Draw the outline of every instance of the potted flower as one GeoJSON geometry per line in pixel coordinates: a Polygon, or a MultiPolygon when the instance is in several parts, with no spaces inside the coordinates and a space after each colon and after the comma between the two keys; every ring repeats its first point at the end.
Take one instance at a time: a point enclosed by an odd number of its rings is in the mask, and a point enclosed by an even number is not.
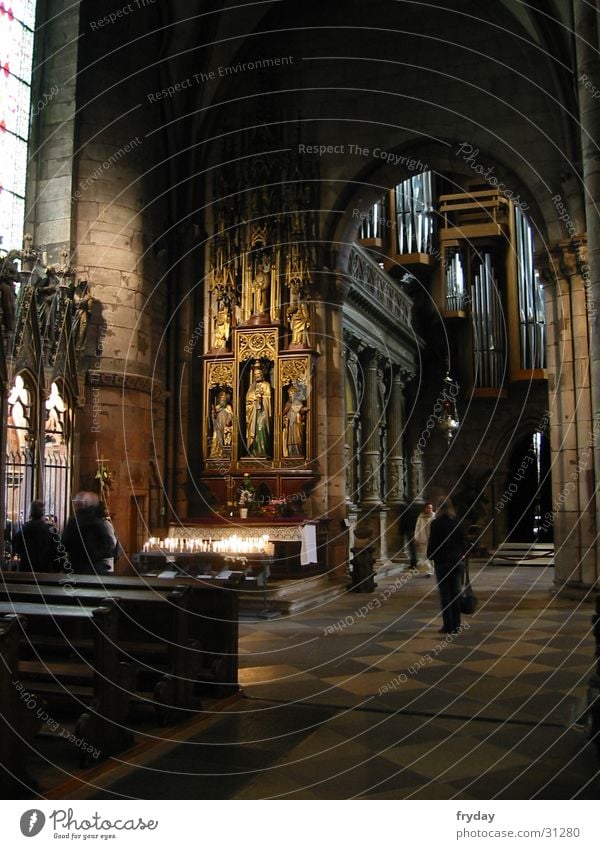
{"type": "Polygon", "coordinates": [[[293,511],[287,497],[274,497],[270,499],[270,504],[275,516],[282,517],[287,517],[293,514],[293,511]]]}
{"type": "Polygon", "coordinates": [[[245,473],[241,484],[239,495],[240,518],[245,519],[248,515],[248,511],[254,500],[255,493],[255,489],[251,481],[248,473],[245,473]]]}

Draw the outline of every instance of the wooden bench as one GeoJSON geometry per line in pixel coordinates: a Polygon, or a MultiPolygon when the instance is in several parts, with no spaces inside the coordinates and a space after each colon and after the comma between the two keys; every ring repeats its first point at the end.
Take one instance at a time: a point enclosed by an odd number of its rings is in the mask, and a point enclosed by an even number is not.
{"type": "Polygon", "coordinates": [[[21,798],[28,792],[37,791],[37,784],[29,775],[26,767],[29,741],[35,733],[35,718],[21,699],[17,688],[18,673],[19,642],[21,631],[16,617],[1,617],[0,622],[0,737],[2,754],[0,766],[0,792],[3,798],[21,798]]]}
{"type": "MultiPolygon", "coordinates": [[[[182,588],[159,593],[151,589],[133,589],[120,587],[117,595],[109,597],[119,609],[117,646],[123,661],[130,663],[135,674],[130,683],[132,701],[153,702],[160,725],[166,725],[182,717],[181,711],[189,712],[200,709],[200,700],[194,695],[194,685],[201,673],[202,656],[200,644],[187,638],[187,588],[182,588]]],[[[67,588],[53,583],[47,585],[29,582],[19,583],[12,581],[0,588],[0,600],[53,604],[60,603],[74,605],[101,604],[107,597],[107,590],[100,587],[71,586],[67,588]]],[[[90,642],[79,641],[76,648],[88,657],[92,647],[90,642]]]]}
{"type": "Polygon", "coordinates": [[[102,589],[105,595],[122,596],[128,590],[149,591],[163,597],[174,591],[186,591],[184,608],[186,613],[181,643],[190,648],[183,660],[184,678],[198,674],[195,679],[201,693],[213,697],[221,698],[238,691],[238,631],[239,609],[237,588],[244,575],[239,573],[222,578],[211,576],[164,578],[155,577],[42,573],[22,573],[2,572],[4,588],[9,589],[17,583],[61,587],[63,592],[71,594],[80,589],[102,589]],[[198,671],[197,658],[193,658],[193,646],[201,650],[201,660],[198,671]]]}
{"type": "Polygon", "coordinates": [[[36,696],[36,703],[49,703],[49,713],[59,715],[66,702],[84,708],[76,723],[74,737],[85,742],[80,748],[81,762],[87,762],[92,751],[105,758],[132,746],[133,736],[125,724],[129,701],[123,679],[127,669],[120,661],[117,647],[118,629],[117,618],[118,612],[114,605],[106,604],[96,607],[11,601],[0,601],[0,615],[13,617],[20,629],[16,678],[20,692],[27,691],[36,696]],[[77,643],[83,639],[88,640],[92,648],[93,662],[77,652],[77,643]],[[73,656],[65,657],[64,646],[73,646],[73,656]]]}

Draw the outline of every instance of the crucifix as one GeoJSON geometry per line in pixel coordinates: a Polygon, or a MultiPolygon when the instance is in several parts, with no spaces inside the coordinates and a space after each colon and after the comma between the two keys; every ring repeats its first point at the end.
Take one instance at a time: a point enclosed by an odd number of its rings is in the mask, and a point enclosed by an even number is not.
{"type": "Polygon", "coordinates": [[[97,466],[98,466],[95,477],[99,482],[100,491],[99,492],[100,501],[104,504],[108,513],[109,510],[109,490],[112,483],[112,474],[108,465],[109,460],[102,457],[97,459],[97,466]]]}

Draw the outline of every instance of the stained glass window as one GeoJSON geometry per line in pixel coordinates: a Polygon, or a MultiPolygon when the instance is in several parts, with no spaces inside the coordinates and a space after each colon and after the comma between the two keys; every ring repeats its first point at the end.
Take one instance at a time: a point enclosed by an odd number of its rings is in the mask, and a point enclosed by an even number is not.
{"type": "Polygon", "coordinates": [[[62,396],[60,387],[53,381],[50,394],[45,403],[46,416],[43,476],[44,480],[44,494],[47,513],[61,529],[67,517],[70,499],[71,459],[70,436],[70,424],[71,410],[66,398],[62,396]]]}
{"type": "Polygon", "coordinates": [[[22,375],[17,375],[8,398],[8,416],[7,431],[5,497],[6,501],[7,519],[14,525],[23,522],[26,518],[34,492],[34,452],[32,419],[34,412],[32,402],[32,393],[26,384],[22,375]]]}
{"type": "Polygon", "coordinates": [[[22,247],[27,154],[27,142],[29,131],[29,119],[35,14],[35,0],[0,0],[0,143],[1,147],[0,164],[0,247],[7,249],[22,247]]]}

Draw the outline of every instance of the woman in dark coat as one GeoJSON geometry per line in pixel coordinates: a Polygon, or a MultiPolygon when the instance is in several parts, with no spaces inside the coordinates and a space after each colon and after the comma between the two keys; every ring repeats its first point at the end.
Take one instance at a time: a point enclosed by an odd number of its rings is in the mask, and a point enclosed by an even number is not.
{"type": "Polygon", "coordinates": [[[440,593],[443,623],[440,633],[455,633],[460,627],[461,562],[465,555],[466,549],[463,533],[450,498],[441,497],[436,507],[436,518],[431,522],[427,556],[434,561],[435,572],[440,593]]]}
{"type": "Polygon", "coordinates": [[[116,538],[112,526],[106,519],[97,494],[92,492],[79,492],[74,499],[74,514],[67,522],[62,538],[68,557],[68,561],[73,572],[83,574],[104,574],[110,571],[111,558],[115,556],[116,538]]]}
{"type": "Polygon", "coordinates": [[[60,542],[60,537],[56,528],[48,524],[44,517],[44,501],[35,500],[31,503],[29,520],[24,524],[22,530],[15,535],[13,542],[13,554],[20,556],[20,571],[32,571],[45,572],[58,571],[60,567],[60,561],[58,549],[60,542]]]}

